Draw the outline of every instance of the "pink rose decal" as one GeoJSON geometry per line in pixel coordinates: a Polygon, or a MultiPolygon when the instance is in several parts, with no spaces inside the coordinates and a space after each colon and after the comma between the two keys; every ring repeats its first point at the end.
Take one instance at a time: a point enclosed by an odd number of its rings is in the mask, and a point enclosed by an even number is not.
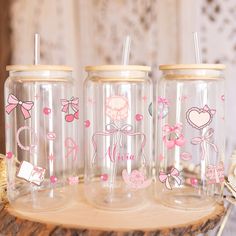
{"type": "Polygon", "coordinates": [[[151,183],[151,179],[147,179],[146,175],[142,172],[137,170],[133,170],[129,175],[126,169],[122,171],[122,176],[124,180],[125,183],[131,188],[135,190],[136,190],[148,187],[151,183]]]}
{"type": "Polygon", "coordinates": [[[128,116],[128,109],[129,105],[128,104],[128,100],[126,97],[122,96],[111,96],[106,99],[106,115],[112,119],[114,121],[118,121],[126,119],[128,116]]]}

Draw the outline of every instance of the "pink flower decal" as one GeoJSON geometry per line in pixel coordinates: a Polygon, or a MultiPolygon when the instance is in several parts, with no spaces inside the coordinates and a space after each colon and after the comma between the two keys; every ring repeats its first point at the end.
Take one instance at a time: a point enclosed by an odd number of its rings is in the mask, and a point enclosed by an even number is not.
{"type": "Polygon", "coordinates": [[[206,175],[208,182],[208,184],[212,184],[224,182],[224,166],[223,162],[220,162],[219,165],[208,165],[207,168],[206,175]]]}
{"type": "Polygon", "coordinates": [[[19,106],[23,115],[25,120],[31,117],[31,115],[29,111],[33,108],[34,104],[35,103],[31,101],[27,101],[23,102],[19,100],[18,99],[17,97],[12,94],[11,93],[8,97],[8,101],[7,99],[8,104],[5,108],[8,115],[9,114],[18,106],[19,106]]]}
{"type": "Polygon", "coordinates": [[[173,179],[179,186],[181,185],[181,181],[180,176],[179,178],[180,173],[176,168],[172,168],[170,172],[168,173],[166,173],[162,171],[160,171],[159,176],[159,178],[160,182],[165,183],[166,188],[170,190],[172,190],[172,185],[171,187],[170,180],[173,179]]]}
{"type": "Polygon", "coordinates": [[[182,133],[182,124],[179,124],[179,123],[174,126],[171,126],[167,124],[165,125],[164,126],[162,130],[163,130],[163,141],[169,150],[170,149],[171,149],[175,147],[175,146],[179,146],[180,147],[184,145],[186,141],[183,134],[182,133]]]}
{"type": "Polygon", "coordinates": [[[146,175],[142,172],[137,170],[134,170],[130,173],[132,174],[128,174],[127,170],[123,170],[122,172],[122,176],[124,180],[125,183],[131,188],[135,190],[139,189],[146,188],[150,185],[152,181],[151,179],[147,179],[146,175]]]}
{"type": "Polygon", "coordinates": [[[128,109],[129,105],[128,104],[128,100],[126,97],[122,96],[111,96],[106,99],[106,115],[112,119],[114,121],[118,121],[126,119],[128,116],[128,109]]]}

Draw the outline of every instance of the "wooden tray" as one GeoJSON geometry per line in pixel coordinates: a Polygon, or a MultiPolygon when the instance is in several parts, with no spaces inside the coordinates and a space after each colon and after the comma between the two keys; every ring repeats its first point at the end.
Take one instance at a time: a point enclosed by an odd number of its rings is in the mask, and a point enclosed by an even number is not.
{"type": "Polygon", "coordinates": [[[32,212],[25,212],[14,209],[8,204],[0,206],[0,232],[4,235],[12,235],[25,236],[32,235],[43,236],[48,235],[53,236],[57,235],[59,236],[70,235],[103,236],[108,235],[117,236],[166,235],[194,235],[200,233],[205,233],[209,230],[214,228],[219,222],[221,218],[225,213],[225,209],[223,205],[216,204],[211,210],[197,211],[184,211],[168,208],[159,204],[154,201],[149,203],[146,207],[139,210],[114,212],[97,209],[87,204],[83,196],[83,187],[79,184],[78,191],[74,197],[78,200],[71,203],[63,210],[51,212],[42,212],[38,213],[32,212]]]}

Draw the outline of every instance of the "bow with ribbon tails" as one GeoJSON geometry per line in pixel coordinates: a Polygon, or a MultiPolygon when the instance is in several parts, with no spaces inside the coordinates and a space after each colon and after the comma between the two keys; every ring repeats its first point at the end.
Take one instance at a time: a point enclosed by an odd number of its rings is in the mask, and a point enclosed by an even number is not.
{"type": "Polygon", "coordinates": [[[67,113],[68,113],[69,109],[69,105],[73,110],[73,111],[77,112],[79,109],[79,98],[75,98],[73,97],[69,100],[65,99],[61,99],[61,103],[62,107],[61,111],[67,113]]]}
{"type": "Polygon", "coordinates": [[[204,160],[205,158],[206,151],[205,149],[205,145],[207,144],[211,146],[214,150],[217,154],[218,153],[218,149],[216,145],[212,142],[210,140],[212,137],[214,133],[214,129],[211,128],[207,130],[203,136],[199,137],[195,137],[191,139],[191,143],[194,145],[200,145],[201,149],[201,160],[204,160]]]}
{"type": "Polygon", "coordinates": [[[202,109],[203,111],[207,112],[212,115],[213,115],[217,112],[216,111],[215,109],[211,109],[207,106],[209,105],[205,105],[202,109]]]}
{"type": "Polygon", "coordinates": [[[97,132],[93,134],[92,141],[95,153],[94,154],[92,161],[94,164],[97,153],[97,144],[95,140],[96,136],[111,136],[116,135],[115,138],[116,138],[114,143],[119,144],[120,147],[123,147],[124,140],[124,136],[134,136],[139,135],[142,137],[141,146],[143,161],[144,164],[145,162],[145,158],[143,152],[144,147],[146,143],[146,137],[144,133],[138,132],[133,132],[133,128],[132,125],[126,124],[125,124],[120,127],[119,127],[114,123],[110,123],[112,124],[107,124],[105,127],[105,132],[97,132]]]}
{"type": "Polygon", "coordinates": [[[164,104],[168,106],[169,106],[170,103],[169,103],[168,99],[167,99],[163,97],[160,97],[159,95],[158,99],[158,103],[164,104]]]}
{"type": "Polygon", "coordinates": [[[78,145],[76,143],[73,139],[69,137],[70,138],[66,138],[65,141],[65,146],[67,153],[66,151],[65,158],[69,158],[67,157],[72,156],[74,161],[77,160],[77,156],[79,149],[78,145]]]}
{"type": "Polygon", "coordinates": [[[172,168],[170,172],[168,173],[167,173],[160,171],[159,174],[159,178],[160,182],[165,183],[166,188],[170,190],[172,190],[172,188],[170,182],[170,181],[172,177],[179,186],[181,185],[181,181],[180,176],[179,178],[180,173],[176,168],[172,168]]]}
{"type": "Polygon", "coordinates": [[[168,124],[164,125],[163,129],[162,129],[165,135],[168,135],[173,132],[174,133],[179,136],[180,135],[182,134],[182,124],[178,123],[173,126],[171,126],[168,124]]]}
{"type": "Polygon", "coordinates": [[[21,111],[23,115],[25,120],[31,117],[30,111],[34,105],[35,104],[31,101],[28,101],[24,102],[20,101],[17,97],[12,94],[11,93],[8,97],[8,101],[7,99],[8,104],[5,108],[8,115],[9,114],[19,105],[21,109],[21,111]]]}

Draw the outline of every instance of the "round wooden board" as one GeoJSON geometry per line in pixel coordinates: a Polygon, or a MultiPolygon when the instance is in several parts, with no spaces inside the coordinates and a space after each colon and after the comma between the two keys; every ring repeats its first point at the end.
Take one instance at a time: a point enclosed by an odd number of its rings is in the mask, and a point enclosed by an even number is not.
{"type": "Polygon", "coordinates": [[[218,224],[225,212],[224,206],[218,204],[210,210],[198,211],[183,211],[165,207],[159,204],[153,200],[142,209],[129,211],[106,211],[94,208],[87,204],[83,196],[83,188],[80,184],[74,196],[77,201],[70,202],[63,210],[50,212],[25,212],[14,209],[9,205],[0,205],[0,232],[4,235],[13,235],[24,236],[31,235],[44,236],[48,235],[53,236],[75,235],[98,236],[112,235],[113,236],[139,236],[176,235],[195,235],[199,233],[204,233],[213,228],[218,224]]]}

